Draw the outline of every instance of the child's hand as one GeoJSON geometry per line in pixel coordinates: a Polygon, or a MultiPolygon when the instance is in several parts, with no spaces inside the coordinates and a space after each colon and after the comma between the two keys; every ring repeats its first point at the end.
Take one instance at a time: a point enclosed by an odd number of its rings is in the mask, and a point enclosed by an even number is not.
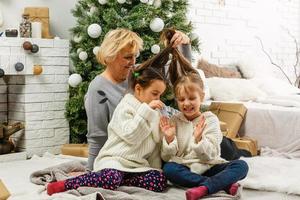
{"type": "Polygon", "coordinates": [[[197,143],[200,141],[201,141],[203,132],[206,126],[205,119],[204,115],[201,115],[200,120],[196,126],[194,133],[194,136],[197,143]]]}
{"type": "Polygon", "coordinates": [[[160,119],[160,127],[163,133],[168,144],[171,143],[174,139],[175,138],[176,128],[174,124],[171,124],[168,118],[164,116],[163,115],[160,119]]]}
{"type": "Polygon", "coordinates": [[[155,110],[156,109],[162,109],[164,107],[164,103],[162,101],[158,100],[152,100],[149,104],[150,107],[155,110]]]}

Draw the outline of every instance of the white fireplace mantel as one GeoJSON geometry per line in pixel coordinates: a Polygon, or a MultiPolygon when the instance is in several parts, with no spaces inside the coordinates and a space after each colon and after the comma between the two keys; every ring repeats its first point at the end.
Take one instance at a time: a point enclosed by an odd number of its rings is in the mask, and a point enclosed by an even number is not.
{"type": "Polygon", "coordinates": [[[60,153],[60,146],[69,142],[69,125],[64,115],[65,111],[65,104],[69,96],[68,91],[69,61],[69,41],[60,39],[44,39],[22,38],[14,38],[2,37],[0,40],[0,68],[4,70],[5,75],[4,78],[0,78],[0,120],[10,122],[21,121],[25,123],[25,129],[23,133],[19,133],[14,136],[19,151],[26,151],[29,157],[34,154],[41,155],[47,151],[55,154],[60,153]],[[32,53],[23,49],[23,42],[28,41],[39,46],[39,51],[36,53],[32,53]],[[42,73],[38,75],[34,74],[34,66],[38,66],[42,68],[42,73]],[[15,65],[17,62],[24,64],[24,70],[17,71],[15,65]]]}

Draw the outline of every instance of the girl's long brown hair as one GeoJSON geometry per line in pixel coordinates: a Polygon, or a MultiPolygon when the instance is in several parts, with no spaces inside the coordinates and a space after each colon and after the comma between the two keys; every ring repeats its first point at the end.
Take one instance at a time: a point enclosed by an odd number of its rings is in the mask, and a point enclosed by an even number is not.
{"type": "MultiPolygon", "coordinates": [[[[189,74],[198,74],[198,72],[193,68],[191,64],[182,54],[177,48],[173,48],[171,42],[170,44],[171,39],[175,33],[175,29],[165,29],[162,33],[160,39],[162,43],[166,46],[163,50],[153,57],[144,62],[137,67],[133,69],[129,79],[131,87],[134,87],[138,76],[133,75],[137,73],[139,74],[143,74],[143,70],[148,71],[148,67],[153,69],[150,71],[155,71],[159,73],[163,77],[169,77],[171,83],[175,88],[177,80],[178,82],[181,76],[186,76],[189,74]],[[165,67],[170,59],[170,55],[172,56],[170,64],[167,73],[165,67]]],[[[138,78],[142,80],[142,77],[138,78]]]]}

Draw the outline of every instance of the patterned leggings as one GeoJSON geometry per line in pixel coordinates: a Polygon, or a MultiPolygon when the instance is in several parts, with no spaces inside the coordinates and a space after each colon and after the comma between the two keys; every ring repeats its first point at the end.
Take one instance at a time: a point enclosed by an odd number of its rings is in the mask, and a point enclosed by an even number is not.
{"type": "Polygon", "coordinates": [[[140,187],[148,190],[157,192],[161,192],[166,189],[167,182],[166,178],[162,172],[156,170],[152,170],[145,172],[134,173],[124,172],[114,169],[104,169],[98,172],[92,172],[78,176],[73,178],[67,179],[65,183],[65,187],[67,190],[76,189],[81,186],[97,187],[101,187],[105,189],[109,189],[114,190],[122,185],[127,186],[131,186],[140,187]]]}

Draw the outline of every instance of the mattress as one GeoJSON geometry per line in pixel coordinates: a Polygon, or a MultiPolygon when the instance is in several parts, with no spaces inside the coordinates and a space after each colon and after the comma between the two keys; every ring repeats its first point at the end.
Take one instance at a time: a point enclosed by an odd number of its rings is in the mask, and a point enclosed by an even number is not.
{"type": "Polygon", "coordinates": [[[300,108],[294,107],[287,107],[252,102],[248,102],[243,104],[248,108],[246,116],[238,133],[242,136],[246,135],[247,136],[257,139],[259,147],[268,147],[272,149],[280,150],[284,150],[287,152],[291,152],[288,150],[293,150],[298,144],[298,149],[300,149],[300,108]]]}

